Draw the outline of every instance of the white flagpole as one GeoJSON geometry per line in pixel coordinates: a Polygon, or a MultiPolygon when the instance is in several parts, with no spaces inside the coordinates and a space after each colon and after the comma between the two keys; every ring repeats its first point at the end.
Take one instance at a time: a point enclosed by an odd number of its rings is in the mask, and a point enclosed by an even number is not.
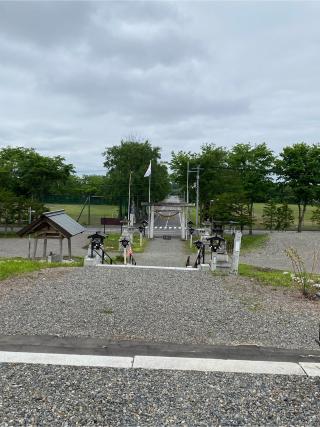
{"type": "Polygon", "coordinates": [[[129,178],[128,201],[128,228],[130,224],[130,217],[131,199],[130,201],[131,195],[131,177],[132,171],[130,171],[129,178]]]}
{"type": "Polygon", "coordinates": [[[149,179],[149,195],[148,200],[149,204],[148,221],[149,225],[148,230],[148,237],[150,238],[151,219],[151,174],[150,172],[149,179]]]}

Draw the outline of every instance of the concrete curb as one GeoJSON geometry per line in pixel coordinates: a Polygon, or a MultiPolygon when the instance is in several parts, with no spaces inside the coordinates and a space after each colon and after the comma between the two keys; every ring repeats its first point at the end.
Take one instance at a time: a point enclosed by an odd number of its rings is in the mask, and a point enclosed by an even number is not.
{"type": "Polygon", "coordinates": [[[133,265],[129,264],[125,265],[103,264],[96,264],[95,267],[110,268],[125,268],[146,269],[152,269],[169,270],[188,271],[188,272],[195,271],[200,271],[200,269],[195,268],[175,267],[171,267],[148,265],[133,265]]]}
{"type": "Polygon", "coordinates": [[[320,363],[302,362],[297,363],[289,362],[279,362],[248,360],[188,358],[178,357],[148,356],[141,356],[137,355],[133,357],[113,356],[104,356],[48,353],[12,352],[0,351],[0,363],[11,363],[34,364],[93,367],[109,368],[162,370],[187,371],[216,372],[283,375],[294,375],[312,377],[320,376],[320,363]]]}

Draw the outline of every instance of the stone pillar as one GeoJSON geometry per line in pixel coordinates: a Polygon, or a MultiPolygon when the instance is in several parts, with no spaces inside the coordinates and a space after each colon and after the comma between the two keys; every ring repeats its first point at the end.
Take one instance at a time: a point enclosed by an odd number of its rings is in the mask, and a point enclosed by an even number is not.
{"type": "Polygon", "coordinates": [[[68,241],[68,254],[70,260],[72,258],[71,249],[71,239],[69,236],[68,241]]]}
{"type": "Polygon", "coordinates": [[[37,247],[38,242],[38,238],[36,237],[34,240],[33,255],[33,259],[37,258],[36,257],[37,247]]]}
{"type": "Polygon", "coordinates": [[[60,259],[62,262],[63,256],[63,237],[60,237],[59,242],[59,249],[60,249],[59,251],[60,259]]]}
{"type": "Polygon", "coordinates": [[[232,261],[231,272],[233,274],[238,274],[239,258],[240,254],[241,242],[242,235],[241,231],[236,231],[234,239],[234,244],[232,261]]]}
{"type": "Polygon", "coordinates": [[[155,206],[151,205],[150,216],[150,223],[149,225],[150,229],[149,238],[152,239],[153,239],[154,235],[154,207],[155,206]]]}
{"type": "Polygon", "coordinates": [[[44,238],[43,247],[43,258],[46,258],[47,248],[47,237],[44,238]]]}
{"type": "Polygon", "coordinates": [[[181,222],[181,238],[182,240],[186,240],[186,222],[185,207],[181,208],[181,214],[180,218],[181,222]]]}

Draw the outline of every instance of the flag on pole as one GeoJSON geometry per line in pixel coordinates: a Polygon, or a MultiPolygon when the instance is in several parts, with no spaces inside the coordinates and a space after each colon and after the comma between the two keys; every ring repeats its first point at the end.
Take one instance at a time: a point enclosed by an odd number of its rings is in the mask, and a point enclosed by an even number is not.
{"type": "Polygon", "coordinates": [[[147,170],[144,175],[144,177],[148,177],[151,176],[151,160],[147,170]]]}

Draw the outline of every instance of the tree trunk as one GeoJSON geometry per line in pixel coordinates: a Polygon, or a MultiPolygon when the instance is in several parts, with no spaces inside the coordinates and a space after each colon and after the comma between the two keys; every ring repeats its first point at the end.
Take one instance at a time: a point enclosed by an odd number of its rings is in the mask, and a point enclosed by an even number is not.
{"type": "Polygon", "coordinates": [[[302,232],[302,225],[303,223],[306,210],[306,204],[300,205],[299,203],[298,206],[298,228],[297,230],[299,233],[302,232]]]}

